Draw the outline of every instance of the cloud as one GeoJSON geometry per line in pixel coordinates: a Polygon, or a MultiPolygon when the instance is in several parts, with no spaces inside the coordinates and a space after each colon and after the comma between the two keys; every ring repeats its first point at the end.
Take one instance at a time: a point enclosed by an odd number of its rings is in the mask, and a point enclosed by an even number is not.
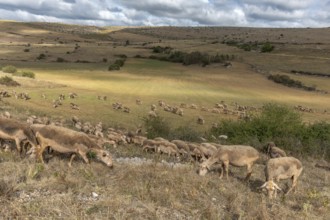
{"type": "Polygon", "coordinates": [[[298,0],[188,0],[146,0],[142,1],[124,0],[0,0],[0,19],[9,19],[23,21],[42,21],[71,23],[93,25],[150,25],[197,26],[201,25],[205,26],[243,26],[282,27],[305,27],[310,26],[314,27],[325,26],[330,26],[330,18],[328,12],[330,8],[330,1],[298,0]]]}

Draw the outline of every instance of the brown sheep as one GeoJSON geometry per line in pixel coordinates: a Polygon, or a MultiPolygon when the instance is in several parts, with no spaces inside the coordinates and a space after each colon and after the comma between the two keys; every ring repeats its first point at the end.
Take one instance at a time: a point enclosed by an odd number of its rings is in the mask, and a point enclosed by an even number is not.
{"type": "Polygon", "coordinates": [[[11,119],[4,118],[0,118],[0,137],[1,139],[10,140],[14,140],[16,144],[17,151],[21,154],[22,150],[22,144],[24,148],[27,142],[28,143],[35,149],[38,145],[37,139],[35,137],[33,132],[29,126],[28,124],[25,124],[15,120],[11,119]]]}
{"type": "Polygon", "coordinates": [[[274,142],[269,142],[266,147],[267,147],[267,156],[271,158],[285,157],[287,156],[284,150],[281,149],[277,147],[276,146],[274,142]]]}
{"type": "Polygon", "coordinates": [[[276,197],[277,191],[277,190],[281,190],[281,189],[274,181],[278,182],[279,180],[292,178],[292,184],[288,191],[285,193],[287,194],[293,189],[296,187],[298,178],[301,174],[303,170],[303,167],[301,162],[297,159],[293,157],[281,157],[277,158],[269,159],[266,165],[265,171],[266,181],[260,188],[262,189],[264,188],[267,190],[269,198],[273,198],[273,196],[276,197]]]}
{"type": "Polygon", "coordinates": [[[37,139],[40,143],[40,147],[37,151],[37,159],[44,163],[43,157],[43,153],[47,147],[51,147],[55,151],[62,153],[73,153],[73,154],[70,160],[69,165],[71,168],[71,164],[76,154],[80,155],[86,163],[89,163],[89,159],[87,157],[87,153],[94,153],[96,158],[104,163],[109,167],[113,167],[112,157],[110,153],[102,148],[89,138],[86,134],[72,130],[67,128],[50,125],[33,124],[31,127],[35,134],[37,139]]]}
{"type": "Polygon", "coordinates": [[[200,165],[199,171],[199,175],[204,176],[210,169],[213,164],[217,163],[221,163],[223,167],[221,170],[220,178],[224,177],[223,176],[223,169],[225,169],[226,175],[227,180],[228,178],[228,174],[229,164],[235,166],[239,167],[246,166],[247,168],[247,174],[244,180],[248,180],[250,178],[252,171],[252,167],[253,165],[259,157],[259,154],[257,150],[250,146],[238,145],[221,145],[215,153],[207,160],[200,165]]]}

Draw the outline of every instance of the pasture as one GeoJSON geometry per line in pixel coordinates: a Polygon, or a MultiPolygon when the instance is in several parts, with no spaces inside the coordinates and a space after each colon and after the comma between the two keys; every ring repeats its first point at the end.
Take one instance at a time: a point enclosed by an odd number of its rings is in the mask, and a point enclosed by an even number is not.
{"type": "MultiPolygon", "coordinates": [[[[156,104],[156,113],[174,128],[182,126],[190,129],[201,137],[216,123],[224,119],[241,120],[237,106],[248,107],[247,115],[251,117],[260,113],[265,104],[274,103],[293,109],[298,106],[310,108],[311,112],[299,111],[306,124],[330,121],[330,77],[329,55],[330,43],[328,38],[330,29],[270,29],[203,27],[164,27],[146,28],[106,27],[102,28],[71,25],[39,23],[24,23],[0,21],[0,66],[14,65],[19,72],[26,71],[35,73],[35,79],[28,78],[0,71],[0,77],[9,76],[19,83],[18,87],[0,86],[0,90],[9,92],[12,96],[1,98],[0,114],[9,111],[13,118],[25,121],[30,115],[45,116],[60,121],[72,128],[71,116],[96,124],[101,121],[105,128],[112,127],[126,131],[134,131],[143,126],[152,104],[156,104]],[[167,56],[151,52],[155,46],[168,47],[188,53],[195,51],[212,55],[221,54],[235,57],[228,68],[222,63],[212,63],[204,67],[198,64],[187,65],[148,58],[152,56],[167,56]],[[284,74],[309,86],[313,86],[321,91],[308,91],[279,84],[267,79],[270,74],[284,74]],[[270,42],[276,47],[272,52],[246,51],[226,43],[228,40],[237,43],[270,42]],[[184,103],[183,116],[165,111],[157,103],[161,100],[173,107],[179,107],[184,103]],[[124,65],[119,71],[108,71],[108,66],[124,55],[127,57],[124,65]],[[216,103],[225,103],[231,113],[211,113],[216,103]],[[131,110],[129,114],[113,108],[113,103],[120,103],[131,110]],[[53,108],[53,101],[63,94],[67,97],[60,106],[53,108]],[[27,92],[31,100],[15,99],[14,92],[19,93],[27,92]],[[293,74],[292,70],[320,73],[324,76],[293,74]],[[204,117],[205,125],[196,124],[198,116],[204,117]],[[68,94],[74,92],[79,97],[69,100],[68,94]],[[80,110],[70,109],[70,103],[78,105],[80,110]],[[99,100],[98,96],[107,96],[107,100],[99,100]],[[194,103],[198,109],[189,108],[194,103]],[[141,105],[136,104],[137,99],[142,101],[141,105]],[[210,111],[202,111],[203,107],[210,111]]],[[[44,165],[20,158],[13,152],[0,152],[0,167],[3,171],[3,176],[0,180],[0,202],[2,206],[0,217],[6,218],[113,219],[304,219],[326,219],[330,212],[329,171],[314,167],[320,158],[309,158],[302,160],[305,169],[298,184],[298,193],[285,196],[281,195],[274,201],[269,201],[265,195],[257,189],[265,180],[263,170],[265,161],[261,160],[255,166],[251,181],[248,185],[241,180],[245,169],[233,168],[229,180],[219,180],[218,174],[212,172],[202,178],[195,173],[199,163],[163,155],[146,153],[134,145],[123,145],[116,148],[108,147],[115,159],[114,170],[109,170],[99,163],[83,164],[82,159],[76,159],[71,169],[66,166],[67,158],[54,158],[44,165]],[[151,163],[145,163],[144,158],[150,159],[151,163]],[[137,165],[132,158],[138,158],[137,165]],[[178,162],[178,167],[172,166],[178,162]]],[[[284,181],[280,185],[286,189],[288,182],[284,181]]]]}

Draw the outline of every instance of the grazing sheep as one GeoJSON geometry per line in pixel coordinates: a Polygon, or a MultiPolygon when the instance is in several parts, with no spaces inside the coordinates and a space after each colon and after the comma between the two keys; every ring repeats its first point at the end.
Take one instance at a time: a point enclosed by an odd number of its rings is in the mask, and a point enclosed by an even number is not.
{"type": "Polygon", "coordinates": [[[160,145],[157,146],[157,152],[160,153],[168,154],[168,157],[172,156],[170,155],[178,156],[178,151],[177,151],[171,147],[160,144],[160,145]]]}
{"type": "Polygon", "coordinates": [[[247,168],[247,174],[244,180],[248,180],[250,178],[252,171],[252,167],[253,165],[259,157],[259,154],[257,150],[250,146],[238,145],[219,145],[218,150],[207,160],[200,165],[199,171],[199,175],[204,176],[210,169],[213,164],[217,163],[221,163],[222,167],[220,177],[221,179],[223,176],[223,168],[226,173],[226,177],[228,180],[228,174],[229,164],[235,166],[239,167],[246,166],[247,168]]]}
{"type": "Polygon", "coordinates": [[[197,123],[201,125],[202,125],[206,122],[205,121],[200,115],[197,120],[197,123]]]}
{"type": "Polygon", "coordinates": [[[71,110],[72,109],[77,110],[81,110],[80,109],[77,104],[73,103],[70,103],[71,110]]]}
{"type": "Polygon", "coordinates": [[[128,113],[130,113],[130,108],[125,106],[123,108],[123,112],[128,113]]]}
{"type": "Polygon", "coordinates": [[[183,109],[179,108],[176,112],[179,116],[183,116],[183,109]]]}
{"type": "Polygon", "coordinates": [[[165,102],[161,100],[159,100],[158,103],[160,107],[164,107],[165,106],[165,102]]]}
{"type": "Polygon", "coordinates": [[[155,153],[157,150],[157,141],[149,139],[147,139],[143,141],[143,151],[153,150],[155,153]]]}
{"type": "Polygon", "coordinates": [[[260,188],[262,189],[264,188],[267,190],[269,198],[271,198],[276,197],[277,191],[277,190],[281,190],[281,189],[274,181],[278,182],[279,180],[292,178],[292,184],[288,191],[284,194],[287,194],[293,189],[296,187],[298,178],[301,174],[303,170],[303,167],[301,162],[297,159],[293,157],[278,157],[280,158],[275,158],[269,159],[266,165],[265,171],[266,181],[260,188]]]}
{"type": "Polygon", "coordinates": [[[277,147],[276,146],[274,142],[270,142],[266,145],[267,149],[267,156],[271,158],[285,157],[287,156],[284,150],[281,149],[277,147]]]}
{"type": "Polygon", "coordinates": [[[14,140],[16,144],[17,151],[21,154],[22,150],[22,144],[24,148],[27,143],[29,143],[35,149],[38,145],[37,139],[36,139],[34,134],[28,124],[25,124],[15,120],[11,119],[4,118],[0,118],[0,138],[6,140],[14,140]]]}
{"type": "Polygon", "coordinates": [[[37,153],[37,158],[43,162],[43,153],[47,147],[51,147],[55,151],[62,153],[73,153],[73,154],[70,160],[69,165],[71,168],[71,164],[76,154],[80,155],[86,163],[89,163],[89,159],[87,157],[87,153],[93,153],[97,159],[103,162],[109,167],[113,166],[112,158],[109,152],[100,147],[85,134],[81,132],[74,131],[67,128],[50,125],[45,125],[35,124],[30,126],[35,134],[40,144],[40,148],[38,148],[37,153]]]}
{"type": "Polygon", "coordinates": [[[70,93],[69,94],[69,98],[72,99],[79,97],[78,96],[76,93],[72,92],[70,93]]]}
{"type": "Polygon", "coordinates": [[[190,152],[190,149],[188,145],[185,141],[179,140],[172,140],[171,143],[175,144],[179,150],[180,151],[182,149],[187,152],[190,152]]]}
{"type": "Polygon", "coordinates": [[[190,107],[190,109],[197,109],[197,105],[195,104],[191,104],[190,107]]]}
{"type": "Polygon", "coordinates": [[[273,196],[276,197],[277,191],[277,190],[281,190],[281,189],[274,181],[278,182],[280,180],[292,178],[292,184],[288,191],[285,194],[287,195],[291,190],[295,188],[297,184],[298,178],[303,170],[303,168],[302,164],[297,158],[291,157],[278,157],[280,158],[275,158],[269,159],[266,165],[265,171],[266,181],[260,188],[262,189],[264,188],[267,190],[269,198],[273,198],[273,196]]]}
{"type": "Polygon", "coordinates": [[[133,136],[131,139],[131,143],[136,144],[134,145],[142,146],[144,142],[147,138],[143,136],[140,136],[136,135],[138,136],[133,136]]]}
{"type": "Polygon", "coordinates": [[[156,106],[157,105],[153,104],[151,106],[151,111],[155,111],[156,110],[156,106]]]}
{"type": "Polygon", "coordinates": [[[157,118],[157,115],[155,111],[149,111],[148,114],[149,118],[157,118]]]}

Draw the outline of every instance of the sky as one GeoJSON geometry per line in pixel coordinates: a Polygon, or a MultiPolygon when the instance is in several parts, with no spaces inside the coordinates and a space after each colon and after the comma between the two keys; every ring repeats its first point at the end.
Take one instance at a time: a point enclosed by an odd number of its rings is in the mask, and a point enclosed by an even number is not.
{"type": "Polygon", "coordinates": [[[55,22],[74,24],[102,26],[230,26],[253,27],[330,27],[330,0],[0,0],[0,20],[55,22]]]}

